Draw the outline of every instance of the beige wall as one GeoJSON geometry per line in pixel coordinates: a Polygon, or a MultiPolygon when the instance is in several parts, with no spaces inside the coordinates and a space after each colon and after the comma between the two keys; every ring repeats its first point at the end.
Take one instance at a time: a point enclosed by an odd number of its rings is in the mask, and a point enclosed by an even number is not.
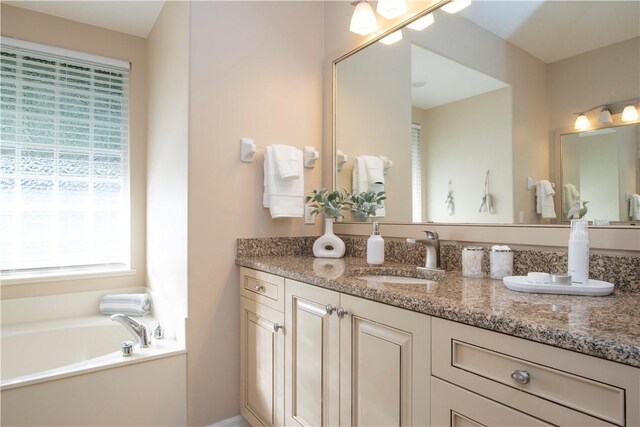
{"type": "Polygon", "coordinates": [[[147,72],[146,43],[145,39],[10,6],[3,3],[0,7],[1,20],[0,33],[5,36],[131,62],[130,127],[130,154],[131,236],[131,268],[136,270],[135,274],[115,277],[56,281],[55,282],[27,283],[2,286],[2,298],[12,298],[28,296],[65,293],[101,289],[110,289],[144,285],[146,275],[145,258],[146,138],[146,78],[147,72]]]}
{"type": "Polygon", "coordinates": [[[148,38],[148,62],[149,66],[148,83],[148,148],[147,179],[147,263],[148,285],[154,292],[155,314],[163,324],[173,329],[184,339],[184,319],[187,315],[187,225],[189,101],[189,2],[166,2],[148,38]]]}
{"type": "MultiPolygon", "coordinates": [[[[322,147],[323,4],[319,2],[194,2],[191,6],[191,32],[190,97],[188,269],[189,291],[188,366],[189,425],[205,425],[236,415],[239,408],[239,313],[238,270],[234,263],[237,237],[312,235],[320,233],[320,226],[304,226],[301,218],[272,220],[261,204],[263,183],[262,153],[257,154],[255,163],[241,163],[239,157],[239,141],[241,137],[252,137],[260,147],[279,142],[299,146],[310,145],[322,147]]],[[[313,169],[305,169],[305,187],[307,191],[320,187],[322,162],[313,169]]]]}
{"type": "Polygon", "coordinates": [[[460,223],[511,223],[513,216],[512,145],[511,115],[512,111],[511,88],[504,88],[426,110],[414,109],[420,111],[422,121],[421,139],[424,163],[422,168],[423,194],[426,200],[425,221],[460,223]],[[493,214],[479,210],[484,192],[484,180],[487,169],[490,171],[489,190],[492,196],[493,214]],[[455,207],[453,217],[447,213],[444,201],[447,196],[449,179],[451,182],[455,207]],[[482,131],[478,131],[479,123],[483,124],[482,131]]]}

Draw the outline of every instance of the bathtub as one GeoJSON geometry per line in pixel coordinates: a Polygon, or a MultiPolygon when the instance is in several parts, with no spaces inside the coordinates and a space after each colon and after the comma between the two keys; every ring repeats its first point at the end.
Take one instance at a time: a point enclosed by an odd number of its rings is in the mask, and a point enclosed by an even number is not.
{"type": "MultiPolygon", "coordinates": [[[[142,349],[136,344],[134,356],[123,357],[120,350],[121,341],[135,339],[123,326],[110,320],[108,316],[93,315],[69,319],[59,319],[6,325],[1,328],[1,376],[0,384],[2,425],[183,425],[187,422],[184,406],[186,395],[185,373],[186,365],[185,345],[174,339],[152,340],[151,347],[142,349]]],[[[151,329],[155,324],[153,319],[137,318],[151,329]]]]}

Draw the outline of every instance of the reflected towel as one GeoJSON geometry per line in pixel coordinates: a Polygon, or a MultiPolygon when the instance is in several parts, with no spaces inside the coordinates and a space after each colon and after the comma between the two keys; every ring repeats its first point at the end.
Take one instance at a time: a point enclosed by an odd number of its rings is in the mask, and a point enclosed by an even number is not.
{"type": "Polygon", "coordinates": [[[562,205],[563,213],[568,213],[571,208],[577,204],[579,205],[580,194],[575,185],[568,183],[563,186],[562,199],[562,205]]]}
{"type": "MultiPolygon", "coordinates": [[[[377,193],[385,191],[384,182],[385,182],[384,173],[384,161],[379,157],[375,156],[363,155],[355,158],[352,176],[352,189],[353,193],[358,194],[369,191],[377,193]]],[[[384,217],[386,213],[383,200],[376,211],[375,217],[384,217]]]]}
{"type": "Polygon", "coordinates": [[[545,219],[552,219],[556,218],[553,196],[555,192],[551,183],[547,180],[540,180],[536,186],[536,195],[537,199],[536,208],[536,212],[541,215],[545,219]]]}
{"type": "Polygon", "coordinates": [[[145,316],[151,312],[151,299],[149,295],[145,293],[146,294],[118,294],[106,295],[101,298],[99,308],[101,314],[106,314],[110,315],[115,314],[123,314],[131,316],[145,316]]]}
{"type": "Polygon", "coordinates": [[[359,156],[354,159],[354,163],[352,175],[352,193],[359,194],[368,191],[368,179],[366,167],[365,163],[364,158],[359,156]]]}
{"type": "Polygon", "coordinates": [[[271,218],[294,217],[304,217],[304,189],[303,166],[303,154],[301,150],[296,150],[299,161],[298,164],[298,169],[299,178],[295,179],[285,180],[281,179],[275,169],[274,149],[270,145],[265,149],[264,170],[264,183],[263,206],[270,209],[271,218]]]}
{"type": "Polygon", "coordinates": [[[640,220],[640,195],[631,193],[628,194],[629,208],[629,217],[632,221],[636,221],[640,220]]]}

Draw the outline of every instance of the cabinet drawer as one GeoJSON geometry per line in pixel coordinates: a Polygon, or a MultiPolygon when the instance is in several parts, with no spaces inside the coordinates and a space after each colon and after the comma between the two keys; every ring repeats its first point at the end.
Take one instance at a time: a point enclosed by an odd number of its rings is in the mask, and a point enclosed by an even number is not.
{"type": "Polygon", "coordinates": [[[432,407],[431,426],[466,427],[503,426],[550,426],[543,421],[500,404],[435,378],[431,380],[431,403],[432,407]]]}
{"type": "Polygon", "coordinates": [[[609,423],[622,426],[637,423],[637,406],[640,371],[634,368],[537,343],[439,319],[433,319],[433,375],[441,378],[535,416],[544,416],[546,420],[558,424],[605,425],[609,423]]]}
{"type": "Polygon", "coordinates": [[[240,271],[241,291],[241,295],[247,298],[265,305],[281,312],[284,312],[284,278],[259,271],[241,267],[240,271]]]}

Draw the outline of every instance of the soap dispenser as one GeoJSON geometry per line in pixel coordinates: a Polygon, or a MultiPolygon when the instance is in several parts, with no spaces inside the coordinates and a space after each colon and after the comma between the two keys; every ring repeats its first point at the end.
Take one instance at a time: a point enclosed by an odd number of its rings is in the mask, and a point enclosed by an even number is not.
{"type": "Polygon", "coordinates": [[[380,234],[380,225],[378,221],[374,221],[373,224],[373,229],[372,234],[369,238],[367,242],[367,263],[371,265],[379,265],[383,264],[384,260],[384,241],[380,234]]]}
{"type": "Polygon", "coordinates": [[[587,285],[589,280],[589,251],[588,222],[586,219],[575,219],[571,221],[571,227],[570,236],[568,244],[568,273],[571,277],[573,283],[587,285]]]}

